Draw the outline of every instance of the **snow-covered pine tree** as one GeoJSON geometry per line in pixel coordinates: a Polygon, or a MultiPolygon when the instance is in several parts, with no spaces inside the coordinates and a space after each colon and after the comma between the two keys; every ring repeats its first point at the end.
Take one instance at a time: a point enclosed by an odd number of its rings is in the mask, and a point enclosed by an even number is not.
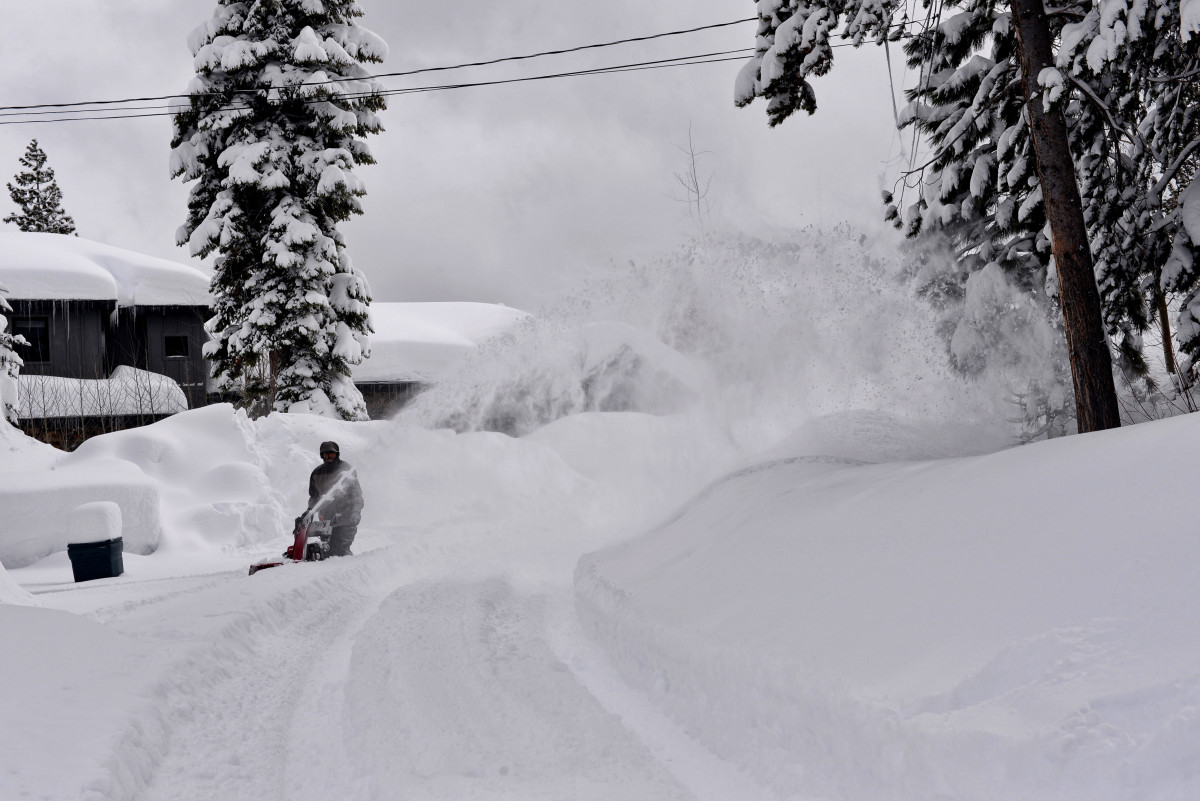
{"type": "Polygon", "coordinates": [[[1022,105],[1016,43],[1006,7],[990,2],[949,2],[926,8],[922,19],[909,21],[907,4],[892,0],[857,0],[812,4],[794,0],[759,0],[759,26],[756,52],[739,75],[735,101],[743,107],[759,96],[766,98],[770,125],[778,125],[797,111],[815,112],[817,95],[808,79],[826,74],[833,67],[833,39],[836,35],[856,45],[871,41],[888,46],[903,39],[907,60],[918,76],[897,122],[921,137],[930,156],[901,177],[901,196],[885,195],[886,215],[932,257],[919,260],[914,275],[918,291],[938,308],[951,365],[969,375],[995,363],[1031,370],[1030,350],[1045,359],[1015,392],[1042,400],[1070,395],[1069,376],[1054,364],[1056,353],[1065,357],[1065,348],[1042,341],[1055,330],[1053,302],[1045,292],[1050,249],[1022,105]],[[1005,314],[1034,326],[1032,342],[1011,341],[992,325],[1002,308],[1008,309],[1014,299],[1004,282],[1025,295],[1025,300],[1005,314]],[[933,250],[954,254],[949,260],[932,254],[933,250]]]}
{"type": "Polygon", "coordinates": [[[7,187],[12,201],[19,207],[19,212],[10,214],[4,218],[4,222],[16,224],[22,231],[75,234],[74,220],[62,209],[62,193],[56,182],[54,172],[47,164],[47,156],[34,138],[19,161],[24,169],[15,175],[15,183],[8,183],[7,187]]]}
{"type": "MultiPolygon", "coordinates": [[[[1008,3],[991,0],[955,0],[925,5],[923,19],[909,20],[909,5],[895,0],[758,0],[760,18],[756,53],[739,74],[734,100],[743,107],[759,96],[766,98],[769,123],[775,126],[799,110],[814,112],[817,98],[809,80],[832,68],[834,34],[856,44],[904,39],[908,63],[918,76],[898,123],[918,130],[932,157],[912,171],[916,199],[886,197],[887,215],[911,237],[947,241],[956,257],[949,263],[932,260],[918,275],[922,292],[960,311],[944,328],[952,359],[961,369],[975,369],[997,355],[991,343],[972,329],[971,292],[994,282],[969,280],[993,263],[1053,320],[1061,319],[1053,306],[1056,284],[1051,265],[1049,235],[1022,102],[1017,48],[1008,3]]],[[[1179,0],[1153,0],[1144,4],[1094,6],[1089,0],[1058,3],[1048,22],[1058,49],[1057,68],[1038,76],[1044,102],[1063,104],[1107,326],[1127,375],[1145,372],[1140,335],[1150,323],[1149,304],[1178,225],[1156,209],[1166,174],[1184,173],[1170,165],[1195,142],[1195,111],[1179,95],[1195,85],[1196,48],[1181,47],[1179,0]]],[[[1196,276],[1183,267],[1162,278],[1162,288],[1176,292],[1195,286],[1196,276]]],[[[1189,328],[1185,301],[1180,334],[1192,334],[1200,354],[1200,302],[1194,326],[1189,328]]]]}
{"type": "Polygon", "coordinates": [[[1165,84],[1164,89],[1154,100],[1146,127],[1149,146],[1159,150],[1162,169],[1152,187],[1147,206],[1154,211],[1153,222],[1171,242],[1165,264],[1158,277],[1158,290],[1179,297],[1177,337],[1180,349],[1185,355],[1178,368],[1186,384],[1194,384],[1200,375],[1200,175],[1200,52],[1200,0],[1185,1],[1177,29],[1172,18],[1166,21],[1167,34],[1178,30],[1179,34],[1160,55],[1167,64],[1163,69],[1179,79],[1165,84]]]}
{"type": "Polygon", "coordinates": [[[2,294],[8,290],[0,284],[0,418],[15,425],[18,421],[19,396],[17,378],[24,361],[13,351],[16,344],[26,344],[23,338],[12,334],[8,330],[8,320],[6,313],[13,311],[2,294]]]}
{"type": "MultiPolygon", "coordinates": [[[[1181,33],[1180,0],[1153,0],[1123,8],[1081,7],[1078,18],[1063,27],[1056,69],[1071,86],[1081,110],[1076,161],[1108,330],[1120,356],[1118,364],[1129,375],[1144,375],[1146,367],[1142,352],[1142,334],[1152,323],[1158,308],[1166,306],[1164,292],[1187,294],[1196,289],[1196,276],[1165,274],[1182,218],[1176,201],[1185,187],[1200,139],[1200,118],[1193,104],[1197,93],[1194,71],[1200,39],[1189,47],[1181,33]]],[[[1189,304],[1184,302],[1181,324],[1189,304]]]]}
{"type": "Polygon", "coordinates": [[[270,410],[311,412],[365,420],[366,406],[350,378],[350,367],[369,355],[368,284],[352,264],[337,224],[363,212],[359,199],[366,191],[353,168],[374,162],[364,138],[383,129],[376,113],[386,107],[378,85],[361,64],[382,62],[388,48],[382,39],[356,22],[364,13],[355,0],[220,0],[211,19],[194,31],[189,40],[197,74],[188,89],[189,106],[175,116],[171,175],[193,182],[187,219],[176,238],[198,257],[215,253],[214,317],[206,324],[212,338],[204,350],[223,386],[242,393],[244,405],[270,410]]]}

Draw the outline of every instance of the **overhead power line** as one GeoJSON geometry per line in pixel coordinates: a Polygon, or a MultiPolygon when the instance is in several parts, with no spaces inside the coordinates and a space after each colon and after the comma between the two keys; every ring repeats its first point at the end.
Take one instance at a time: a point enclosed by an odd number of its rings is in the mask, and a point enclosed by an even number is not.
{"type": "MultiPolygon", "coordinates": [[[[342,95],[339,99],[360,99],[373,96],[391,96],[442,91],[554,79],[689,66],[742,60],[754,49],[746,48],[740,50],[722,51],[650,61],[628,63],[596,68],[504,79],[388,89],[377,92],[342,95]]],[[[166,106],[151,106],[127,109],[146,113],[106,114],[111,109],[81,109],[75,112],[68,111],[35,113],[70,113],[81,115],[102,112],[97,116],[71,116],[37,119],[0,120],[0,125],[12,125],[173,116],[187,106],[174,107],[166,106]]],[[[328,98],[314,98],[301,101],[307,103],[328,102],[328,98]]],[[[235,111],[247,107],[230,106],[222,110],[235,111]]]]}
{"type": "MultiPolygon", "coordinates": [[[[16,106],[0,106],[0,125],[15,125],[143,118],[175,115],[188,108],[187,101],[201,97],[262,94],[269,88],[251,88],[215,93],[177,94],[112,100],[16,106]],[[125,103],[154,103],[173,100],[182,102],[153,105],[122,106],[125,103]]],[[[755,51],[755,47],[521,77],[413,87],[388,88],[370,91],[340,93],[334,98],[324,97],[305,99],[304,103],[327,102],[332,99],[360,99],[375,96],[382,97],[519,83],[544,80],[699,65],[741,60],[755,51]]],[[[303,87],[350,83],[393,77],[402,77],[539,58],[693,33],[745,23],[758,18],[746,19],[568,48],[481,61],[365,76],[361,78],[345,78],[303,83],[271,88],[291,90],[303,87]]],[[[830,47],[856,46],[854,42],[830,43],[830,47]]],[[[891,38],[908,39],[914,36],[906,33],[891,38]]],[[[905,22],[891,27],[904,28],[915,23],[905,22]]],[[[245,106],[230,106],[222,110],[235,111],[245,106]]]]}
{"type": "MultiPolygon", "coordinates": [[[[518,61],[604,48],[689,34],[757,21],[757,16],[733,21],[590,44],[555,50],[542,51],[523,55],[502,57],[490,60],[416,69],[396,72],[366,75],[359,78],[344,78],[298,84],[293,87],[277,87],[281,89],[303,86],[314,86],[360,80],[368,80],[393,77],[401,77],[518,61]]],[[[21,105],[0,106],[0,111],[18,111],[36,109],[63,109],[82,106],[116,105],[125,103],[162,101],[207,96],[201,92],[195,95],[177,94],[126,98],[111,100],[83,101],[21,105]]],[[[263,90],[255,88],[235,91],[255,93],[263,90]]]]}

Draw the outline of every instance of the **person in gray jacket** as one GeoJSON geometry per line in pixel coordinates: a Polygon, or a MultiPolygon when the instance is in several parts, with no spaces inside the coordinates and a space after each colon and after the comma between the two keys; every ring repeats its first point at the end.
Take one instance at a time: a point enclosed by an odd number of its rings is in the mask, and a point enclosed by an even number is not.
{"type": "Polygon", "coordinates": [[[318,513],[322,518],[332,522],[329,556],[351,556],[350,548],[356,534],[364,502],[356,472],[351,465],[341,460],[339,447],[336,442],[328,441],[321,444],[320,449],[322,464],[315,468],[310,476],[308,509],[305,514],[318,513]]]}

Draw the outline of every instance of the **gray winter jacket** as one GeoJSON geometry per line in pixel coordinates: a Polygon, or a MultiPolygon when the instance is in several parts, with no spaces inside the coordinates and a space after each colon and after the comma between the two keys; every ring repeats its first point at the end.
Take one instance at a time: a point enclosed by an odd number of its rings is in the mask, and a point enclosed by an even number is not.
{"type": "Polygon", "coordinates": [[[308,509],[317,511],[324,519],[331,520],[338,526],[359,525],[362,509],[364,504],[361,489],[356,472],[350,465],[339,458],[331,463],[323,463],[313,470],[310,478],[308,509]]]}

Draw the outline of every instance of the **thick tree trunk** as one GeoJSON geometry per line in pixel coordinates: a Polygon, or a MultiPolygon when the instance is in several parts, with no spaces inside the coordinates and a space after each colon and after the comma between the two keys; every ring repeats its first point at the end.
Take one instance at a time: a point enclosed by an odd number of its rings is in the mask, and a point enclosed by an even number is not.
{"type": "Polygon", "coordinates": [[[277,350],[271,350],[269,354],[268,365],[269,373],[267,395],[265,399],[263,415],[267,415],[276,410],[275,406],[278,390],[278,376],[281,370],[282,364],[282,354],[277,350]]]}
{"type": "Polygon", "coordinates": [[[1164,293],[1156,289],[1155,294],[1156,309],[1158,313],[1164,356],[1164,360],[1167,372],[1172,375],[1176,374],[1176,365],[1173,348],[1172,337],[1169,320],[1169,311],[1164,293]]]}
{"type": "Polygon", "coordinates": [[[1011,6],[1020,49],[1025,101],[1031,125],[1031,136],[1044,205],[1052,236],[1052,250],[1057,268],[1059,293],[1074,384],[1079,433],[1118,427],[1120,423],[1110,355],[1102,322],[1101,307],[1082,211],[1082,205],[1070,150],[1066,122],[1060,107],[1046,113],[1037,81],[1042,70],[1054,66],[1049,28],[1042,0],[1013,0],[1011,6]]]}

